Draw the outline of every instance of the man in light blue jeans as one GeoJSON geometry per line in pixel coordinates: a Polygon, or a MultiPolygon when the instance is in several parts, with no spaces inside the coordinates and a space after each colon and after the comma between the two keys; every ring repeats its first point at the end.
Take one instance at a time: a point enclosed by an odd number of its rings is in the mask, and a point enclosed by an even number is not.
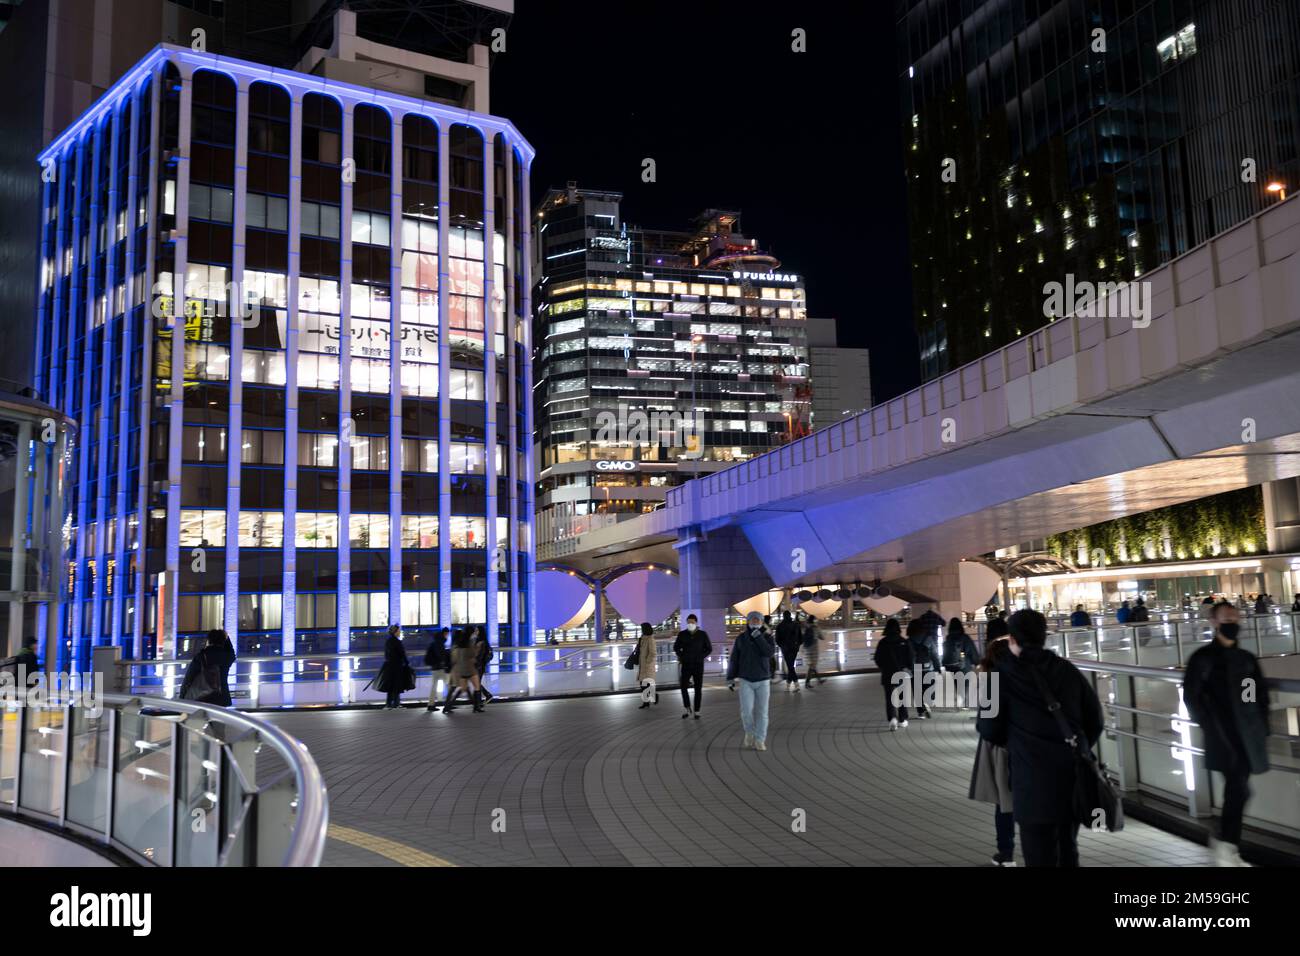
{"type": "Polygon", "coordinates": [[[745,732],[743,748],[767,751],[766,743],[771,672],[771,662],[776,652],[775,642],[762,628],[763,622],[762,615],[752,611],[747,617],[747,627],[734,642],[728,664],[727,677],[730,689],[734,691],[738,679],[740,683],[740,704],[742,725],[745,732]]]}

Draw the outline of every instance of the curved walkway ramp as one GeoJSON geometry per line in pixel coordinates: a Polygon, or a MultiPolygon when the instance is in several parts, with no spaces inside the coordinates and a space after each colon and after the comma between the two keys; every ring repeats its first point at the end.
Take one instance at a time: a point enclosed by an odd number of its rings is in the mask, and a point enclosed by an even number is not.
{"type": "MultiPolygon", "coordinates": [[[[885,725],[878,675],[837,677],[812,690],[789,695],[773,684],[768,752],[742,751],[736,696],[724,689],[706,688],[702,720],[684,720],[677,690],[663,691],[659,705],[643,712],[634,696],[487,704],[486,713],[427,714],[423,707],[391,712],[340,711],[281,714],[271,720],[309,746],[329,785],[331,829],[322,865],[738,865],[987,866],[994,848],[992,807],[966,799],[974,746],[973,712],[945,712],[892,734],[885,725]],[[793,832],[802,810],[805,832],[793,832]]],[[[1121,834],[1080,833],[1081,857],[1084,866],[1206,866],[1211,858],[1203,846],[1131,820],[1121,834]]]]}

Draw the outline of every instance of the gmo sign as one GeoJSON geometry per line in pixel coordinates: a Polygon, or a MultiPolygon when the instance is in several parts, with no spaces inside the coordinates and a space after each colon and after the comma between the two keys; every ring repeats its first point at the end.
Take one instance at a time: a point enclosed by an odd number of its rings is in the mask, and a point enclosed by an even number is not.
{"type": "Polygon", "coordinates": [[[609,472],[610,471],[619,471],[628,472],[636,470],[638,464],[634,461],[597,460],[595,463],[596,470],[609,472]]]}

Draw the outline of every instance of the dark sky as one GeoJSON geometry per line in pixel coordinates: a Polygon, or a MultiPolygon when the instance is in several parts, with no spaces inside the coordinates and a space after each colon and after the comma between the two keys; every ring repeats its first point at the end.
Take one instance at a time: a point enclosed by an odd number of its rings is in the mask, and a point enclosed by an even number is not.
{"type": "Polygon", "coordinates": [[[648,228],[687,229],[690,218],[708,207],[741,209],[744,232],[782,260],[782,269],[805,275],[811,316],[838,319],[840,345],[870,348],[873,397],[878,403],[919,383],[917,351],[910,309],[911,295],[892,10],[887,2],[761,5],[707,0],[634,3],[629,0],[518,0],[505,47],[492,68],[491,111],[511,119],[537,149],[532,178],[533,198],[572,179],[585,187],[621,190],[626,220],[648,228]],[[657,182],[641,182],[642,159],[656,160],[657,182]],[[806,30],[807,53],[791,52],[794,28],[806,30]]]}

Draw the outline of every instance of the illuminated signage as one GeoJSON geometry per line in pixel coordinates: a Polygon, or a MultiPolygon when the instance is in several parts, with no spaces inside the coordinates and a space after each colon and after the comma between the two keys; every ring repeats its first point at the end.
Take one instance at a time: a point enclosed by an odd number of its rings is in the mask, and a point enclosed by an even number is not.
{"type": "Polygon", "coordinates": [[[595,463],[596,470],[603,471],[619,471],[628,472],[637,470],[637,463],[634,461],[623,461],[597,460],[595,463]]]}
{"type": "Polygon", "coordinates": [[[800,281],[800,277],[796,274],[751,272],[745,271],[732,271],[732,278],[743,281],[796,283],[800,281]]]}
{"type": "Polygon", "coordinates": [[[605,237],[597,236],[591,238],[590,242],[591,248],[602,249],[607,249],[621,251],[626,251],[629,246],[629,241],[625,238],[605,237]]]}

